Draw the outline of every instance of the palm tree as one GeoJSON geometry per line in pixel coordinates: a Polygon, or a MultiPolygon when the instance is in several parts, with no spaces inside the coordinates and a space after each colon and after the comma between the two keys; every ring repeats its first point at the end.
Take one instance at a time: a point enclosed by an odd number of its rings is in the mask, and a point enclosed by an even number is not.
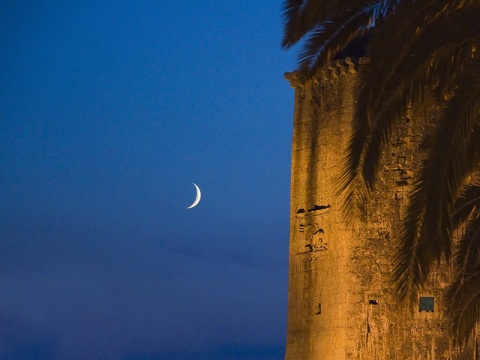
{"type": "Polygon", "coordinates": [[[308,82],[338,53],[354,40],[367,34],[371,37],[366,50],[367,63],[360,69],[357,107],[352,124],[353,132],[344,161],[341,179],[341,190],[345,197],[345,213],[348,218],[356,208],[361,210],[365,200],[374,188],[383,149],[400,119],[405,116],[409,105],[420,107],[427,105],[433,97],[442,109],[426,151],[426,159],[420,170],[409,199],[409,206],[395,259],[394,278],[400,298],[408,303],[416,299],[435,265],[443,259],[454,262],[456,278],[450,286],[447,298],[454,338],[460,346],[472,331],[480,316],[480,192],[478,186],[470,185],[472,176],[480,169],[480,24],[480,0],[373,0],[286,0],[284,4],[284,35],[281,46],[287,48],[306,37],[299,55],[299,72],[301,81],[308,82]],[[452,235],[461,228],[466,228],[457,248],[452,235]]]}

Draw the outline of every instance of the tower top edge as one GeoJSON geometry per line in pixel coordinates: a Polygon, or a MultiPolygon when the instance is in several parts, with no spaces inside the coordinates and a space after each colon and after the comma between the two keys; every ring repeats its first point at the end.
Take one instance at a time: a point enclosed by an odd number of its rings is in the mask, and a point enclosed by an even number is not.
{"type": "Polygon", "coordinates": [[[362,57],[347,57],[344,59],[331,60],[326,67],[320,70],[311,78],[307,79],[301,75],[301,71],[297,70],[290,72],[285,72],[284,77],[288,82],[289,80],[291,88],[298,88],[313,83],[317,84],[323,81],[328,81],[349,74],[354,74],[358,72],[358,66],[367,62],[366,58],[362,57]]]}

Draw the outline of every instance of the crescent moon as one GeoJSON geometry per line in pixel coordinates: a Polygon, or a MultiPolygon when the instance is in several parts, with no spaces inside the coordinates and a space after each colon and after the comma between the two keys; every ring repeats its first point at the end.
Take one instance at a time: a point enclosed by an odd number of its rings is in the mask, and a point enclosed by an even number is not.
{"type": "Polygon", "coordinates": [[[199,187],[194,183],[193,184],[196,189],[196,196],[195,201],[186,209],[190,209],[196,206],[197,206],[200,201],[201,197],[201,192],[199,187]]]}

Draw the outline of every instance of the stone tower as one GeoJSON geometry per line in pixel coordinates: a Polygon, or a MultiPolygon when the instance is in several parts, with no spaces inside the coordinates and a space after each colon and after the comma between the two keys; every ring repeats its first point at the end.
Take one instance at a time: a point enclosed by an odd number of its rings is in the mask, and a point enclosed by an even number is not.
{"type": "Polygon", "coordinates": [[[443,292],[450,277],[448,268],[433,274],[431,283],[420,297],[417,308],[412,312],[399,306],[390,279],[390,274],[395,240],[401,227],[401,218],[406,209],[406,197],[419,162],[416,149],[424,132],[430,125],[429,119],[438,111],[434,105],[427,112],[412,111],[396,131],[383,156],[383,169],[380,174],[376,190],[367,206],[366,219],[356,219],[347,226],[342,216],[340,199],[336,195],[341,160],[350,135],[359,60],[348,58],[332,62],[328,72],[319,74],[317,81],[303,85],[296,80],[294,72],[285,75],[295,89],[295,103],[291,173],[289,289],[286,360],[335,360],[348,359],[403,360],[478,359],[477,344],[471,344],[462,352],[455,352],[447,334],[443,306],[443,292]]]}

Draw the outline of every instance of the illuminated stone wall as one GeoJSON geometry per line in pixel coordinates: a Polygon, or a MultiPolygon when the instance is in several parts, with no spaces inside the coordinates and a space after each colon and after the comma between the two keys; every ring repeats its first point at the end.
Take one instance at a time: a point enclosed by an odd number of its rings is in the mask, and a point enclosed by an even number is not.
{"type": "Polygon", "coordinates": [[[357,219],[348,225],[343,220],[340,200],[336,195],[340,166],[350,134],[355,98],[358,62],[348,58],[333,64],[327,73],[320,74],[318,82],[302,85],[295,79],[295,73],[287,73],[286,77],[295,89],[295,105],[292,156],[290,227],[289,297],[286,360],[376,359],[385,360],[475,359],[473,344],[462,353],[452,352],[443,314],[442,294],[449,279],[448,269],[433,274],[431,283],[423,294],[422,305],[427,311],[416,309],[413,313],[398,305],[390,279],[394,243],[400,228],[402,215],[406,209],[406,196],[419,162],[418,147],[423,135],[430,126],[429,118],[438,114],[434,105],[427,113],[415,112],[402,120],[386,150],[376,191],[367,207],[366,219],[357,219]]]}

